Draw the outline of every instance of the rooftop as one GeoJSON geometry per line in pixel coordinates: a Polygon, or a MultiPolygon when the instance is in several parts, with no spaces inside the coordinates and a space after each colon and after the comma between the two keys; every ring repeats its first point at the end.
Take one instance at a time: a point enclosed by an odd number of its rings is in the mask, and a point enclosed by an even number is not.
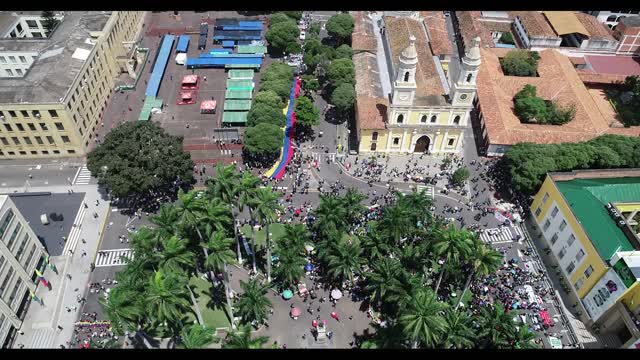
{"type": "Polygon", "coordinates": [[[499,63],[499,58],[503,57],[511,50],[493,48],[480,50],[483,64],[479,69],[477,94],[487,132],[487,136],[490,144],[511,145],[522,142],[530,142],[544,144],[585,141],[607,133],[638,137],[640,127],[622,128],[611,128],[609,124],[614,119],[607,119],[603,116],[568,57],[553,49],[546,50],[539,52],[538,77],[525,77],[505,76],[499,63]],[[563,125],[522,124],[515,114],[513,108],[513,96],[527,84],[536,86],[538,96],[546,100],[553,100],[563,107],[572,104],[576,107],[576,114],[573,120],[563,125]]]}
{"type": "Polygon", "coordinates": [[[640,16],[628,16],[630,17],[625,17],[619,20],[619,22],[623,23],[626,27],[640,27],[640,16]]]}
{"type": "Polygon", "coordinates": [[[589,36],[590,39],[598,39],[603,40],[616,41],[608,27],[604,24],[599,22],[596,17],[591,15],[580,12],[574,12],[575,15],[590,35],[589,36]]]}
{"type": "Polygon", "coordinates": [[[429,38],[429,43],[432,53],[436,55],[453,55],[453,49],[448,37],[448,32],[446,28],[446,21],[442,11],[422,11],[421,15],[424,19],[424,23],[428,30],[429,38]]]}
{"type": "Polygon", "coordinates": [[[366,16],[365,12],[361,11],[356,11],[351,13],[354,18],[354,29],[352,33],[352,48],[354,52],[365,51],[371,51],[375,52],[377,48],[377,45],[373,28],[370,18],[366,16]]]}
{"type": "Polygon", "coordinates": [[[384,98],[372,98],[358,95],[356,103],[356,124],[358,129],[385,129],[387,110],[390,102],[384,98]]]}
{"type": "MultiPolygon", "coordinates": [[[[89,51],[93,50],[93,45],[88,42],[90,38],[90,32],[103,30],[110,16],[110,12],[97,11],[71,12],[65,12],[64,19],[52,34],[51,38],[34,40],[28,39],[0,39],[0,52],[38,52],[38,57],[23,78],[3,78],[0,82],[0,103],[19,103],[23,102],[58,103],[63,98],[86,61],[72,57],[77,48],[89,51]]],[[[0,19],[0,26],[8,26],[21,15],[4,12],[0,19]]]]}
{"type": "Polygon", "coordinates": [[[456,14],[458,21],[459,29],[465,48],[469,48],[471,45],[474,38],[478,36],[481,38],[481,46],[486,48],[495,46],[491,33],[483,24],[485,23],[477,20],[482,16],[481,11],[457,11],[456,14]]]}
{"type": "Polygon", "coordinates": [[[514,15],[518,16],[526,29],[529,35],[529,36],[539,38],[559,38],[556,32],[552,27],[545,16],[541,13],[536,11],[519,11],[514,13],[514,15]]]}
{"type": "Polygon", "coordinates": [[[586,178],[563,181],[555,181],[557,187],[564,197],[576,217],[603,260],[609,260],[618,251],[630,251],[634,249],[630,241],[609,214],[605,206],[608,202],[616,203],[633,202],[640,201],[640,177],[612,177],[608,178],[586,178]]]}
{"type": "Polygon", "coordinates": [[[432,53],[429,47],[424,27],[420,21],[415,20],[405,17],[399,17],[385,16],[384,19],[394,70],[398,67],[401,52],[409,46],[409,38],[412,34],[416,39],[415,46],[418,57],[418,62],[416,74],[416,92],[414,104],[418,106],[433,106],[446,105],[447,102],[444,96],[444,90],[439,76],[436,69],[432,53]]]}
{"type": "Polygon", "coordinates": [[[57,256],[62,254],[63,246],[60,245],[63,236],[68,238],[74,221],[84,197],[84,193],[62,194],[57,194],[46,192],[27,193],[11,194],[10,197],[13,202],[51,256],[57,256]],[[41,214],[47,214],[49,221],[49,225],[43,225],[40,219],[41,214]],[[51,215],[52,213],[62,215],[62,219],[55,220],[51,215]]]}

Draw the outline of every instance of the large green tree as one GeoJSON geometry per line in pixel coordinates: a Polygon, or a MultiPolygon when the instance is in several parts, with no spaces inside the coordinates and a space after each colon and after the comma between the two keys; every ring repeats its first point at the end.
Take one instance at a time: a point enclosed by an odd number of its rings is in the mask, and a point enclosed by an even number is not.
{"type": "Polygon", "coordinates": [[[291,43],[295,43],[298,39],[300,32],[297,25],[295,21],[283,21],[275,24],[271,24],[265,36],[266,39],[272,47],[281,53],[284,52],[291,43]]]}
{"type": "Polygon", "coordinates": [[[284,109],[285,105],[281,98],[275,91],[271,90],[266,90],[264,91],[259,91],[255,96],[253,102],[254,105],[263,104],[276,108],[280,109],[284,109]]]}
{"type": "Polygon", "coordinates": [[[240,285],[242,289],[242,293],[238,301],[236,302],[237,312],[244,324],[250,324],[254,322],[258,324],[262,324],[268,319],[268,309],[273,305],[267,296],[268,288],[260,284],[255,278],[247,282],[240,280],[240,285]]]}
{"type": "Polygon", "coordinates": [[[269,338],[265,336],[255,337],[257,338],[252,337],[251,332],[251,328],[249,324],[236,331],[229,332],[222,347],[224,349],[259,349],[264,348],[264,346],[269,340],[269,338]]]}
{"type": "Polygon", "coordinates": [[[352,60],[347,58],[339,58],[341,59],[336,59],[331,62],[327,70],[327,77],[333,88],[336,88],[343,84],[348,84],[355,85],[355,68],[354,64],[352,60]]]}
{"type": "Polygon", "coordinates": [[[244,139],[244,149],[251,154],[258,156],[263,156],[272,159],[277,156],[281,147],[282,147],[284,134],[280,127],[267,123],[261,123],[254,126],[246,128],[244,139]]]}
{"type": "Polygon", "coordinates": [[[305,96],[297,98],[295,107],[296,121],[296,125],[301,125],[299,126],[310,128],[319,124],[320,112],[311,99],[305,96]]]}
{"type": "Polygon", "coordinates": [[[440,314],[447,309],[447,305],[439,300],[434,292],[427,288],[413,293],[407,303],[407,307],[399,317],[399,321],[403,326],[404,332],[409,340],[413,342],[413,348],[418,348],[419,344],[432,348],[438,344],[446,329],[446,319],[440,314]]]}
{"type": "Polygon", "coordinates": [[[255,126],[258,124],[263,123],[272,124],[279,127],[284,127],[286,124],[286,117],[282,109],[274,106],[263,103],[254,103],[247,115],[247,126],[250,127],[255,126]]]}
{"type": "Polygon", "coordinates": [[[87,160],[87,166],[91,173],[98,178],[100,184],[106,185],[113,195],[120,198],[131,198],[139,196],[150,196],[151,192],[160,192],[173,187],[174,181],[179,180],[190,182],[193,178],[193,170],[194,164],[190,158],[190,154],[182,150],[182,138],[168,134],[156,123],[149,121],[140,121],[136,122],[127,122],[115,128],[105,136],[104,140],[96,149],[89,153],[87,160]]]}
{"type": "Polygon", "coordinates": [[[342,113],[346,113],[350,112],[353,108],[355,104],[356,96],[354,85],[349,83],[345,83],[338,86],[333,92],[331,96],[331,103],[335,106],[338,111],[342,113]]]}
{"type": "Polygon", "coordinates": [[[215,336],[215,330],[207,328],[203,326],[193,324],[184,327],[181,332],[180,337],[181,348],[182,347],[186,349],[200,349],[205,348],[214,341],[218,340],[215,336]]]}
{"type": "Polygon", "coordinates": [[[354,22],[352,17],[347,13],[343,13],[331,16],[326,24],[326,28],[329,35],[333,37],[340,43],[342,43],[350,39],[354,26],[354,22]]]}
{"type": "Polygon", "coordinates": [[[525,50],[513,50],[508,52],[504,58],[500,59],[500,63],[505,74],[509,76],[515,76],[528,77],[537,76],[537,67],[539,56],[537,52],[525,50]]]}

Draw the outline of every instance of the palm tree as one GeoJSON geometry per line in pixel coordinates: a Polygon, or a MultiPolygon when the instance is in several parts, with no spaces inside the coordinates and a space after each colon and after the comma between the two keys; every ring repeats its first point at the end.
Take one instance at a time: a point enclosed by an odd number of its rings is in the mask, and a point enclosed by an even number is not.
{"type": "Polygon", "coordinates": [[[216,198],[221,200],[227,204],[232,205],[235,201],[236,195],[238,191],[239,176],[234,165],[228,165],[226,166],[220,163],[215,166],[215,177],[212,177],[207,180],[207,196],[210,200],[216,198]]]}
{"type": "Polygon", "coordinates": [[[159,236],[169,237],[175,234],[178,230],[179,218],[179,214],[177,208],[172,204],[163,204],[160,209],[157,215],[154,215],[149,218],[151,222],[157,226],[157,231],[159,236]]]}
{"type": "MultiPolygon", "coordinates": [[[[159,235],[164,232],[159,229],[152,229],[145,227],[141,227],[132,237],[132,248],[136,259],[144,259],[155,264],[153,257],[160,247],[161,241],[164,237],[164,235],[159,235]]],[[[171,234],[167,235],[171,237],[171,234]]]]}
{"type": "Polygon", "coordinates": [[[445,303],[438,301],[436,294],[428,288],[416,292],[412,295],[407,307],[403,314],[398,318],[404,329],[404,332],[413,343],[413,348],[418,348],[420,343],[432,348],[438,343],[446,328],[446,320],[441,314],[446,310],[447,306],[445,303]]]}
{"type": "Polygon", "coordinates": [[[509,334],[513,334],[515,325],[514,326],[512,315],[504,311],[504,307],[500,302],[496,302],[492,307],[483,307],[481,311],[479,336],[483,339],[484,346],[495,348],[505,348],[509,346],[509,334]]]}
{"type": "Polygon", "coordinates": [[[267,320],[268,316],[267,317],[268,309],[273,305],[266,295],[269,289],[265,286],[262,286],[257,280],[253,279],[248,282],[244,282],[240,279],[240,285],[243,291],[243,292],[236,304],[239,316],[240,316],[245,324],[254,322],[261,324],[267,320]]]}
{"type": "Polygon", "coordinates": [[[278,247],[285,249],[293,249],[297,250],[303,254],[305,250],[305,244],[309,239],[309,234],[308,230],[306,226],[302,224],[297,224],[293,225],[289,224],[284,224],[284,235],[279,238],[277,242],[278,247]]]}
{"type": "Polygon", "coordinates": [[[126,287],[123,283],[119,283],[111,289],[107,298],[100,296],[99,299],[107,318],[111,321],[111,325],[115,333],[121,334],[125,331],[136,331],[145,318],[146,314],[141,294],[137,290],[126,287]]]}
{"type": "Polygon", "coordinates": [[[320,195],[320,203],[313,212],[316,218],[314,225],[319,230],[324,233],[331,229],[343,230],[347,221],[347,210],[344,208],[343,203],[340,198],[333,195],[320,195]]]}
{"type": "Polygon", "coordinates": [[[175,272],[182,269],[188,271],[194,269],[196,265],[196,260],[195,255],[188,247],[187,241],[174,235],[163,241],[163,248],[161,252],[154,254],[160,267],[162,267],[169,272],[175,272]]]}
{"type": "Polygon", "coordinates": [[[445,230],[439,229],[435,230],[438,237],[433,245],[433,249],[438,256],[445,256],[445,261],[441,268],[439,277],[436,286],[435,291],[437,294],[445,271],[444,264],[448,264],[450,260],[458,262],[461,258],[466,258],[469,254],[473,244],[472,239],[473,235],[471,232],[464,230],[459,230],[451,223],[445,230]]]}
{"type": "Polygon", "coordinates": [[[445,332],[441,344],[445,349],[455,349],[472,348],[474,345],[475,334],[471,327],[471,323],[468,314],[448,308],[445,314],[445,332]]]}
{"type": "Polygon", "coordinates": [[[389,238],[380,230],[381,224],[377,221],[369,221],[366,226],[366,232],[361,241],[365,257],[372,260],[382,258],[393,251],[393,247],[389,243],[389,238]]]}
{"type": "Polygon", "coordinates": [[[511,348],[516,349],[534,349],[539,348],[537,344],[533,343],[537,336],[536,334],[530,331],[527,326],[521,326],[516,330],[514,325],[514,329],[511,330],[509,338],[511,344],[511,348]]]}
{"type": "Polygon", "coordinates": [[[201,215],[204,205],[202,200],[198,196],[198,192],[194,190],[186,193],[181,188],[178,192],[178,197],[179,203],[176,208],[180,225],[187,230],[191,230],[195,229],[201,243],[203,241],[203,237],[198,226],[201,220],[201,215]]]}
{"type": "Polygon", "coordinates": [[[271,265],[272,261],[271,256],[271,249],[269,225],[277,220],[277,216],[276,211],[278,210],[282,211],[282,208],[278,202],[281,193],[274,192],[271,187],[268,188],[260,188],[256,190],[255,205],[255,213],[260,222],[264,224],[266,228],[267,269],[267,282],[271,283],[271,265]]]}
{"type": "Polygon", "coordinates": [[[367,275],[367,283],[366,290],[370,294],[372,303],[380,303],[386,299],[387,295],[399,291],[402,285],[400,280],[403,270],[398,260],[388,258],[384,257],[374,262],[372,268],[372,272],[367,275]]]}
{"type": "Polygon", "coordinates": [[[306,260],[296,248],[283,248],[279,247],[278,252],[279,260],[278,265],[274,270],[274,274],[280,283],[284,288],[288,288],[297,284],[298,280],[304,276],[304,267],[306,260]]]}
{"type": "MultiPolygon", "coordinates": [[[[252,224],[251,223],[252,238],[251,236],[253,253],[253,270],[256,271],[255,244],[255,230],[253,226],[254,217],[253,214],[253,205],[255,197],[255,192],[260,183],[260,179],[252,174],[250,171],[245,170],[242,174],[242,176],[239,181],[237,194],[238,198],[237,206],[239,211],[243,213],[245,205],[249,208],[249,213],[252,224]]],[[[241,259],[240,250],[240,239],[237,237],[237,246],[238,258],[241,259]]]]}
{"type": "Polygon", "coordinates": [[[339,286],[341,288],[344,281],[348,280],[353,286],[354,282],[354,273],[360,271],[360,267],[363,263],[363,259],[361,256],[363,250],[360,246],[359,240],[355,237],[350,240],[344,236],[336,245],[332,247],[327,258],[327,273],[339,286]]]}
{"type": "Polygon", "coordinates": [[[226,298],[228,311],[231,321],[232,327],[235,328],[233,312],[230,296],[229,279],[227,269],[227,265],[235,260],[234,257],[235,254],[231,248],[233,240],[227,237],[224,231],[215,231],[210,230],[207,234],[208,242],[205,244],[208,250],[209,255],[205,261],[205,266],[213,271],[222,272],[223,274],[226,298]]]}
{"type": "Polygon", "coordinates": [[[414,188],[410,194],[404,194],[404,196],[398,196],[398,203],[400,203],[408,209],[412,215],[415,225],[419,221],[424,224],[427,220],[431,218],[431,211],[430,209],[433,205],[433,200],[427,193],[425,188],[418,191],[414,188]]]}
{"type": "Polygon", "coordinates": [[[359,217],[360,215],[366,208],[365,206],[361,204],[368,197],[363,194],[359,192],[356,188],[349,188],[345,194],[342,198],[343,206],[345,210],[348,223],[351,223],[359,217]]]}
{"type": "Polygon", "coordinates": [[[204,205],[200,214],[201,221],[212,226],[216,230],[226,230],[233,220],[231,212],[230,205],[217,198],[209,200],[204,205]]]}
{"type": "Polygon", "coordinates": [[[415,224],[411,222],[410,212],[404,203],[396,203],[396,204],[386,207],[383,214],[383,218],[381,222],[382,228],[385,231],[394,239],[395,244],[399,244],[403,236],[408,233],[410,229],[415,227],[415,224]]]}
{"type": "Polygon", "coordinates": [[[147,306],[148,313],[154,314],[156,322],[159,324],[167,323],[168,327],[172,330],[174,334],[181,328],[182,317],[190,309],[189,295],[187,289],[183,286],[187,281],[186,275],[182,272],[174,272],[166,273],[163,269],[159,269],[150,280],[146,293],[144,295],[144,301],[147,306]]]}
{"type": "Polygon", "coordinates": [[[503,258],[502,254],[490,248],[475,236],[473,239],[472,251],[468,263],[470,269],[463,292],[460,299],[462,301],[473,279],[477,275],[483,277],[496,272],[502,264],[503,258]]]}
{"type": "Polygon", "coordinates": [[[200,349],[205,347],[218,339],[214,336],[215,332],[215,329],[210,329],[204,326],[196,325],[190,325],[183,328],[180,335],[181,339],[182,347],[189,349],[200,349]]]}
{"type": "Polygon", "coordinates": [[[393,315],[400,309],[406,307],[408,302],[411,300],[412,295],[424,287],[422,276],[415,274],[413,274],[403,271],[400,277],[400,286],[397,290],[390,292],[387,296],[386,303],[392,305],[393,315]]]}
{"type": "Polygon", "coordinates": [[[250,325],[246,325],[237,331],[228,333],[227,337],[224,344],[221,348],[228,349],[259,349],[263,348],[265,344],[269,341],[269,338],[265,336],[262,336],[254,338],[251,335],[251,329],[250,325]]]}

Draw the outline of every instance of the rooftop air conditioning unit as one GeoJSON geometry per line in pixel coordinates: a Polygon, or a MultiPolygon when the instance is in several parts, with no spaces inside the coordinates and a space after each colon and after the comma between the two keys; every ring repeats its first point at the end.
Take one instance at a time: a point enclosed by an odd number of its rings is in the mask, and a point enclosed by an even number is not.
{"type": "Polygon", "coordinates": [[[46,214],[41,214],[40,219],[40,220],[43,225],[47,225],[49,224],[49,220],[47,214],[45,213],[46,214]]]}

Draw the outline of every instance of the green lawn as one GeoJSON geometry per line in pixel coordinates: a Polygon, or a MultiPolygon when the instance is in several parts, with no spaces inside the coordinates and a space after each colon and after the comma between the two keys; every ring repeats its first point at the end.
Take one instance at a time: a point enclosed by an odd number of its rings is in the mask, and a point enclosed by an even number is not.
{"type": "MultiPolygon", "coordinates": [[[[275,223],[277,224],[271,224],[269,227],[272,234],[272,244],[278,239],[283,236],[285,232],[283,224],[275,223]]],[[[256,230],[256,246],[266,246],[266,230],[264,226],[261,230],[256,230]]],[[[252,236],[251,228],[248,224],[241,227],[240,231],[247,237],[247,241],[249,242],[252,236]]]]}
{"type": "MultiPolygon", "coordinates": [[[[230,322],[225,310],[226,302],[223,289],[216,302],[218,304],[214,309],[211,300],[211,283],[200,278],[201,277],[194,276],[188,281],[197,300],[205,325],[210,328],[215,329],[229,326],[230,322]]],[[[195,314],[189,314],[189,320],[192,321],[196,320],[195,314]]]]}

